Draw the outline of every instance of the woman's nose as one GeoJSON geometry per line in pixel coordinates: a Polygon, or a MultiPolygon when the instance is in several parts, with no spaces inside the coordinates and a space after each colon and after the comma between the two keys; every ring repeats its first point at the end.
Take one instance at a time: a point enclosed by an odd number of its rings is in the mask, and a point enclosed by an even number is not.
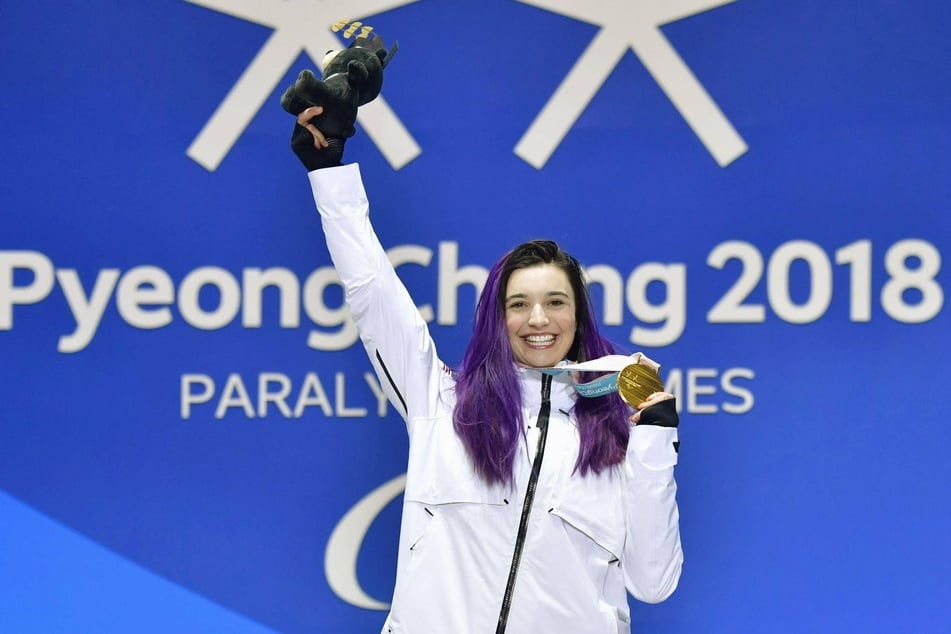
{"type": "Polygon", "coordinates": [[[542,326],[548,323],[548,319],[547,314],[541,304],[535,304],[532,309],[529,320],[529,324],[533,326],[542,326]]]}

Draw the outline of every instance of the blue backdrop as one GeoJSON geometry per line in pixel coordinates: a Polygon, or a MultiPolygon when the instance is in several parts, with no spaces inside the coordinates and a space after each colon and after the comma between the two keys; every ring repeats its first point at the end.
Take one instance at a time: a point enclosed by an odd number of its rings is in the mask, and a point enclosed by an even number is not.
{"type": "Polygon", "coordinates": [[[939,632],[951,621],[948,388],[949,319],[944,303],[951,191],[951,7],[935,0],[886,1],[652,0],[190,0],[36,2],[0,5],[0,175],[0,632],[372,632],[381,626],[393,584],[406,438],[401,421],[385,403],[345,313],[302,167],[287,147],[293,119],[278,107],[284,87],[342,40],[329,29],[337,19],[362,20],[399,45],[380,98],[365,108],[345,158],[361,163],[377,229],[432,328],[443,359],[457,363],[469,334],[476,292],[487,268],[504,250],[534,236],[558,239],[587,265],[605,331],[622,347],[657,358],[682,410],[679,492],[686,563],[679,591],[660,606],[631,605],[638,632],[939,632]]]}

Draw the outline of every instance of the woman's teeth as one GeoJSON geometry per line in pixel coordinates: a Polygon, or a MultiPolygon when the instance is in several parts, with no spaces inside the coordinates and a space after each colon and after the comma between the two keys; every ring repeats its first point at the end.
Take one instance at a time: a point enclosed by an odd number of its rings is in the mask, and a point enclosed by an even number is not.
{"type": "Polygon", "coordinates": [[[555,337],[552,335],[541,335],[537,336],[529,336],[524,338],[529,345],[534,346],[543,347],[549,345],[554,341],[555,337]]]}

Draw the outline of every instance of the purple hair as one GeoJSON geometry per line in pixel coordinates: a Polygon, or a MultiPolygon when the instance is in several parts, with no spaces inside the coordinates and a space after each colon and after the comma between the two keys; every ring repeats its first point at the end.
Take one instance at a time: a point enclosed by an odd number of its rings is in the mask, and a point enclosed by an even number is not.
{"type": "MultiPolygon", "coordinates": [[[[509,279],[515,270],[537,265],[554,264],[566,273],[574,292],[576,309],[576,332],[567,358],[579,362],[614,353],[613,345],[599,333],[581,267],[578,261],[552,241],[536,240],[520,245],[501,258],[491,269],[484,289],[477,304],[472,337],[457,373],[456,391],[457,402],[453,417],[454,426],[480,476],[488,482],[512,483],[514,461],[523,423],[520,387],[505,322],[504,296],[509,279]]],[[[630,433],[627,407],[616,393],[593,398],[578,398],[574,410],[578,424],[581,445],[574,469],[584,475],[591,471],[596,473],[623,460],[630,433]]]]}

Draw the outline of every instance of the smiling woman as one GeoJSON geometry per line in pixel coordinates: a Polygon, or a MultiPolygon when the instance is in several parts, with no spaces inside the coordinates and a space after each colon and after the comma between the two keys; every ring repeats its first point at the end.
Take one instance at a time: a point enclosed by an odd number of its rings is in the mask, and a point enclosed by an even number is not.
{"type": "MultiPolygon", "coordinates": [[[[509,278],[505,298],[506,325],[514,358],[520,365],[539,368],[552,366],[566,358],[573,343],[577,323],[574,292],[567,274],[555,264],[538,264],[514,271],[509,278]]],[[[551,249],[558,249],[553,243],[540,243],[551,249]]],[[[530,249],[537,244],[524,247],[530,249]]]]}
{"type": "Polygon", "coordinates": [[[682,563],[674,467],[677,461],[677,415],[672,395],[656,392],[634,415],[615,393],[581,398],[567,372],[553,376],[541,370],[567,362],[597,359],[615,351],[599,333],[580,264],[553,242],[540,240],[522,244],[500,258],[490,271],[476,308],[472,337],[461,364],[452,372],[438,357],[427,324],[407,292],[368,220],[368,203],[357,164],[313,169],[309,176],[327,242],[352,315],[384,392],[405,420],[410,441],[395,590],[383,632],[521,633],[562,631],[616,634],[631,629],[627,593],[646,602],[664,601],[677,587],[682,563]]]}
{"type": "MultiPolygon", "coordinates": [[[[369,221],[369,206],[358,165],[340,163],[346,138],[326,137],[318,117],[333,111],[333,104],[313,102],[298,114],[290,146],[307,169],[330,255],[345,290],[346,301],[384,392],[408,425],[409,449],[395,589],[383,632],[420,634],[434,632],[511,634],[555,631],[615,634],[631,631],[627,592],[646,603],[663,601],[678,587],[682,562],[674,467],[677,461],[677,414],[672,394],[655,391],[632,412],[616,392],[580,396],[569,373],[553,370],[559,364],[599,359],[616,351],[599,332],[579,262],[551,241],[539,240],[522,244],[500,258],[490,270],[477,303],[472,336],[461,363],[453,372],[440,360],[426,322],[396,273],[369,221]]],[[[371,605],[354,584],[342,583],[364,605],[371,605]]],[[[283,97],[297,99],[300,80],[283,97]]]]}

